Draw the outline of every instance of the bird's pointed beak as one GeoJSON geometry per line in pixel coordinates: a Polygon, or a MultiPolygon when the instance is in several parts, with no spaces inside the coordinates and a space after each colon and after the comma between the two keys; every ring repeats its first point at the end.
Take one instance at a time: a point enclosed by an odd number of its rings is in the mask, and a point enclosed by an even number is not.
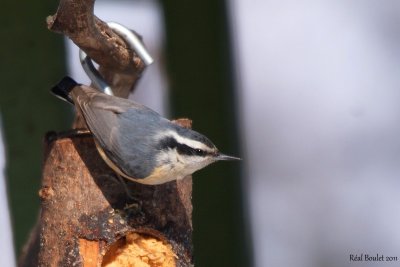
{"type": "Polygon", "coordinates": [[[241,160],[241,158],[231,156],[220,153],[216,156],[216,160],[225,160],[223,161],[227,160],[225,161],[234,160],[241,160]]]}

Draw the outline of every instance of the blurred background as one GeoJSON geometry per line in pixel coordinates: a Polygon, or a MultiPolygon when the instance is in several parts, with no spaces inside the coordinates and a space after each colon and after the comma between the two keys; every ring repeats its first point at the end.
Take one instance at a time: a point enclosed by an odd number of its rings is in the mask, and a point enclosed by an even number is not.
{"type": "MultiPolygon", "coordinates": [[[[216,164],[194,175],[194,241],[196,266],[278,267],[393,266],[399,262],[350,262],[350,254],[364,254],[400,257],[400,178],[400,107],[398,103],[400,98],[400,2],[393,0],[381,1],[331,0],[296,0],[166,1],[145,0],[117,1],[97,0],[95,13],[102,19],[119,22],[139,32],[157,61],[147,69],[137,91],[130,97],[171,118],[186,117],[193,119],[195,129],[206,134],[226,153],[241,156],[244,160],[239,164],[216,164]]],[[[40,184],[42,153],[42,137],[46,131],[67,129],[72,121],[71,109],[47,93],[51,86],[67,73],[81,82],[88,81],[77,62],[76,48],[61,36],[47,31],[44,18],[55,12],[58,2],[46,0],[41,2],[5,3],[0,16],[2,36],[6,37],[1,44],[1,72],[0,106],[5,156],[0,156],[0,167],[5,166],[5,178],[0,180],[0,236],[8,241],[0,245],[13,244],[18,255],[38,214],[39,201],[37,194],[40,184]]],[[[15,262],[11,246],[0,247],[10,257],[0,259],[1,266],[13,266],[15,262]]]]}

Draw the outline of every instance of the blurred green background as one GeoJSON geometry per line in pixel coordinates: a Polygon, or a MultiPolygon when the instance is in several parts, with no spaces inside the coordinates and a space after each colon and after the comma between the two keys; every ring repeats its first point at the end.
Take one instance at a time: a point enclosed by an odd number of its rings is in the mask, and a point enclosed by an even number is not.
{"type": "MultiPolygon", "coordinates": [[[[54,14],[59,1],[43,1],[5,2],[0,12],[1,30],[3,38],[1,45],[1,70],[0,109],[3,120],[7,158],[7,179],[17,255],[19,253],[38,215],[39,201],[37,193],[40,185],[42,158],[42,139],[46,131],[66,129],[71,124],[70,114],[67,107],[49,94],[50,87],[66,74],[64,49],[62,37],[47,30],[45,22],[46,16],[54,14]]],[[[170,82],[170,92],[173,117],[188,117],[194,120],[194,129],[200,129],[226,153],[240,155],[234,104],[233,61],[231,55],[229,29],[227,20],[225,1],[207,0],[205,1],[162,1],[167,33],[167,69],[170,82]]],[[[249,245],[249,238],[245,221],[240,175],[242,166],[236,163],[219,163],[195,174],[193,199],[194,205],[194,232],[195,262],[196,266],[230,266],[252,266],[249,245]]]]}

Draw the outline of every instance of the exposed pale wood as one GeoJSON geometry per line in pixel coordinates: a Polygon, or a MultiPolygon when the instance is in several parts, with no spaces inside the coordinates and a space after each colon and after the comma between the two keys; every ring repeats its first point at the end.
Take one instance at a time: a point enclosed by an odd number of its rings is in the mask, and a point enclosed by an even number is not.
{"type": "Polygon", "coordinates": [[[82,259],[82,266],[85,267],[97,267],[101,261],[100,246],[100,242],[98,241],[93,241],[82,238],[80,238],[79,241],[79,254],[81,255],[82,259]]]}

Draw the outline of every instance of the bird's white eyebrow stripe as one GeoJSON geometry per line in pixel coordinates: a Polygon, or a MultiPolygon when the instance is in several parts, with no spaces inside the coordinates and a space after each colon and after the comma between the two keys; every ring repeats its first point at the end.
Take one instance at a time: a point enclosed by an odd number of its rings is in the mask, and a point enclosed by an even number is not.
{"type": "Polygon", "coordinates": [[[168,131],[158,136],[158,139],[162,139],[168,137],[173,137],[178,143],[183,144],[184,144],[195,149],[200,149],[206,151],[212,152],[212,149],[211,149],[206,145],[202,143],[201,142],[186,138],[177,134],[177,133],[172,131],[168,131]]]}

